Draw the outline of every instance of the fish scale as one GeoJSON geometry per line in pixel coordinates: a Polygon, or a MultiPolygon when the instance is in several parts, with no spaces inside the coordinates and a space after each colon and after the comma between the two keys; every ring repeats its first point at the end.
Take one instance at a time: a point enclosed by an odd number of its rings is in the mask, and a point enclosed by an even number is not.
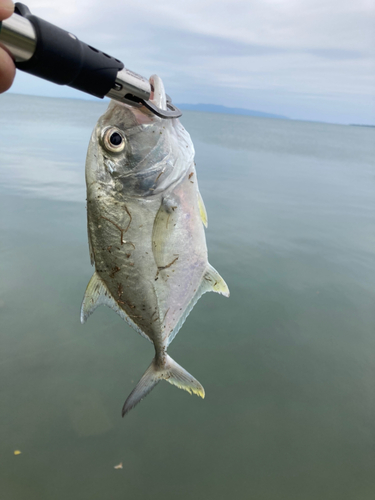
{"type": "MultiPolygon", "coordinates": [[[[95,266],[95,272],[88,285],[81,308],[81,319],[83,323],[101,303],[114,310],[135,330],[154,344],[155,357],[135,388],[124,403],[123,416],[148,394],[162,379],[191,393],[204,397],[204,389],[198,381],[167,354],[168,346],[178,332],[197,301],[205,292],[213,291],[229,297],[228,287],[216,270],[208,263],[204,226],[207,226],[207,214],[199,191],[194,161],[194,148],[189,135],[177,119],[166,121],[145,110],[112,101],[94,129],[89,146],[86,164],[88,235],[91,259],[95,266]]],[[[149,80],[154,89],[153,102],[161,108],[166,102],[164,87],[160,78],[155,75],[149,80]]]]}

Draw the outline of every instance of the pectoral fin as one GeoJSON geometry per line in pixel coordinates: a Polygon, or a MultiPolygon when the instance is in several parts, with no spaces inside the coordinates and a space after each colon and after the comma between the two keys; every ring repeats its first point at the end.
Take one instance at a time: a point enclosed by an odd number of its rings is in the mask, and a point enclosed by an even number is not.
{"type": "Polygon", "coordinates": [[[95,272],[89,282],[86,289],[81,308],[81,313],[80,318],[83,325],[89,317],[99,305],[103,304],[112,309],[137,332],[145,338],[150,341],[150,339],[134,322],[118,304],[114,299],[97,273],[95,272]]]}
{"type": "Polygon", "coordinates": [[[174,254],[173,245],[171,245],[171,239],[172,239],[177,221],[178,213],[178,202],[171,198],[164,198],[158,211],[154,221],[152,236],[152,249],[156,264],[158,268],[163,268],[170,265],[171,262],[175,259],[176,255],[174,254]]]}

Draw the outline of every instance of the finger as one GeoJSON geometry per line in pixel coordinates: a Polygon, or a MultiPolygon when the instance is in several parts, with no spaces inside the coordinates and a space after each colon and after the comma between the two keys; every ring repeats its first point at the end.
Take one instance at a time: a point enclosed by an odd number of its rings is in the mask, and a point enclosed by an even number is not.
{"type": "Polygon", "coordinates": [[[0,48],[0,93],[4,92],[9,89],[13,82],[15,75],[15,68],[14,63],[12,59],[8,53],[4,50],[0,48]]]}
{"type": "Polygon", "coordinates": [[[10,0],[0,0],[0,20],[2,20],[6,19],[12,15],[14,11],[14,5],[12,1],[10,0]]]}

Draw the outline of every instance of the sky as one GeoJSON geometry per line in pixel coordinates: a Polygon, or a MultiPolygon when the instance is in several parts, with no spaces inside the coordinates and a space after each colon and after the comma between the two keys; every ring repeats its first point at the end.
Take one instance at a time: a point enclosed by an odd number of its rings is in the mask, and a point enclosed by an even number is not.
{"type": "MultiPolygon", "coordinates": [[[[123,61],[126,67],[146,77],[156,73],[163,79],[167,91],[175,103],[207,103],[255,110],[283,115],[296,119],[337,123],[375,124],[375,0],[137,0],[64,0],[60,2],[48,0],[28,0],[27,4],[32,13],[74,34],[81,40],[123,61]]],[[[47,96],[85,98],[84,94],[66,87],[61,87],[19,72],[11,92],[47,96]]]]}

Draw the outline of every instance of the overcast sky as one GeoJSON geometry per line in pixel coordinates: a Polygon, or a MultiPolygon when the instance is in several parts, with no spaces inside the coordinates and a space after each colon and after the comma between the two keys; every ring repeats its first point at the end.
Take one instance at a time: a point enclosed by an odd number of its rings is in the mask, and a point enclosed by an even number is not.
{"type": "MultiPolygon", "coordinates": [[[[131,0],[64,0],[60,2],[48,0],[28,0],[27,4],[33,13],[75,34],[83,41],[122,60],[126,67],[147,77],[156,72],[162,77],[167,91],[176,103],[210,103],[256,110],[285,115],[292,118],[340,123],[354,123],[375,124],[375,0],[131,0]]],[[[68,88],[57,86],[19,72],[12,92],[40,95],[83,98],[83,94],[68,88]]]]}

